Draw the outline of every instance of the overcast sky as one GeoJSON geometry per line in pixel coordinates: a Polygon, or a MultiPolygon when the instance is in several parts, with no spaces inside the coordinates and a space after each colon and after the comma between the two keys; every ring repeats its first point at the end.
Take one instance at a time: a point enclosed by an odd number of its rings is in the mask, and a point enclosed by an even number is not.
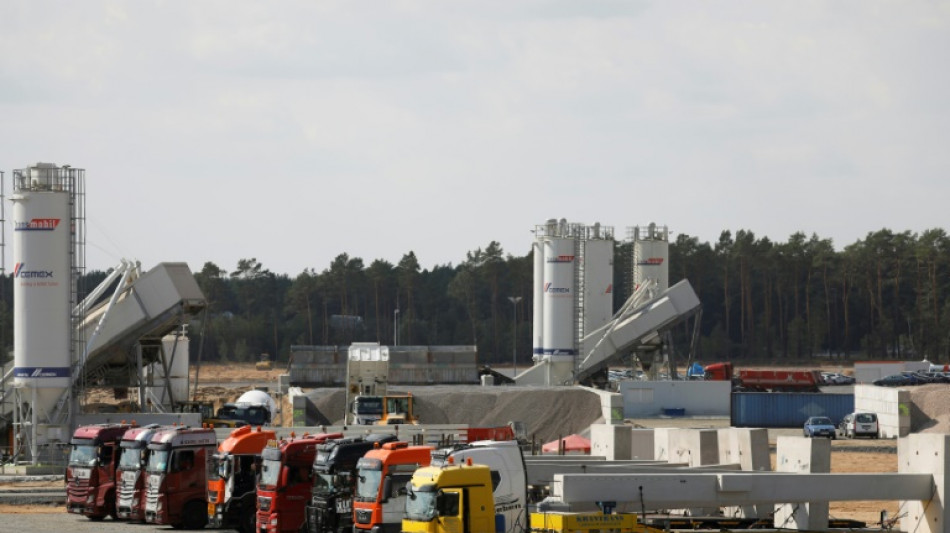
{"type": "MultiPolygon", "coordinates": [[[[950,3],[933,1],[648,2],[644,1],[226,1],[157,2],[4,0],[0,5],[0,163],[9,195],[11,172],[42,160],[86,169],[87,268],[106,270],[123,258],[139,259],[147,269],[160,261],[187,261],[196,272],[207,260],[232,271],[239,259],[255,257],[269,270],[294,276],[307,268],[324,270],[338,253],[396,263],[412,249],[424,268],[463,261],[467,252],[497,239],[508,254],[528,254],[534,226],[552,218],[613,226],[622,238],[627,227],[654,222],[713,243],[723,230],[745,229],[781,242],[797,231],[832,239],[838,249],[880,229],[918,232],[947,225],[950,218],[950,3]]],[[[11,205],[7,200],[7,266],[12,268],[11,205]]]]}

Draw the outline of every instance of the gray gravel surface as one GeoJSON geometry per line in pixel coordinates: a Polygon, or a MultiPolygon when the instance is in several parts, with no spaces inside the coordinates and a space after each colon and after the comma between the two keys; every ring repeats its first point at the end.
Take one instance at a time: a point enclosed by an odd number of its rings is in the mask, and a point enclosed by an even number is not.
{"type": "MultiPolygon", "coordinates": [[[[158,526],[146,524],[138,524],[107,519],[97,522],[63,512],[53,513],[27,514],[12,514],[0,516],[0,533],[66,533],[150,533],[162,531],[178,531],[169,526],[158,526]]],[[[229,532],[233,530],[214,530],[208,529],[207,531],[229,532]]]]}

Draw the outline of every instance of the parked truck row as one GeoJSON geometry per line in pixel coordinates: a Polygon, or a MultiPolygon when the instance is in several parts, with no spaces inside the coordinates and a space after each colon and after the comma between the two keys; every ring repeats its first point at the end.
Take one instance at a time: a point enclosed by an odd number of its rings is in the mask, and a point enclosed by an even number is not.
{"type": "MultiPolygon", "coordinates": [[[[528,505],[537,501],[537,491],[529,490],[528,467],[516,440],[489,440],[457,444],[438,449],[398,441],[391,434],[344,438],[341,433],[294,436],[278,440],[274,431],[246,426],[234,429],[226,440],[217,443],[213,429],[182,426],[137,426],[122,423],[84,426],[75,431],[66,475],[68,496],[67,511],[100,521],[106,517],[190,529],[209,527],[235,529],[242,533],[383,533],[401,531],[494,531],[513,533],[529,531],[528,505]],[[453,520],[444,519],[452,509],[460,511],[453,520]]],[[[470,437],[514,435],[509,428],[472,428],[470,437]]],[[[589,524],[608,524],[595,513],[589,524]]],[[[543,531],[558,532],[548,519],[543,531]]]]}

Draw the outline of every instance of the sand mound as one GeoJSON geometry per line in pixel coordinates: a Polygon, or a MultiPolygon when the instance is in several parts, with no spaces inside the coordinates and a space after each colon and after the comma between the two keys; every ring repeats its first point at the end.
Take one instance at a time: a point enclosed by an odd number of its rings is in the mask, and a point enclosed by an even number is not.
{"type": "MultiPolygon", "coordinates": [[[[415,400],[415,413],[423,424],[466,424],[472,427],[486,427],[501,426],[513,421],[524,422],[529,436],[545,442],[586,429],[601,416],[600,398],[595,394],[581,389],[555,388],[522,389],[495,387],[491,388],[471,387],[419,387],[412,390],[415,400]]],[[[316,425],[341,423],[344,406],[344,391],[324,389],[312,391],[308,394],[318,413],[316,425]]]]}
{"type": "Polygon", "coordinates": [[[911,416],[911,431],[917,433],[950,433],[950,386],[943,384],[931,384],[910,388],[911,416]]]}

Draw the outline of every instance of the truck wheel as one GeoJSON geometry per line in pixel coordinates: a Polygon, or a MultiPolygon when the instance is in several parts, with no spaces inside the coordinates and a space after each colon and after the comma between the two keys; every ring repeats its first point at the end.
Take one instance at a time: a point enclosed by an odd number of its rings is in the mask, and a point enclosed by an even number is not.
{"type": "Polygon", "coordinates": [[[182,518],[182,527],[189,530],[202,529],[206,526],[208,518],[207,515],[207,509],[203,501],[191,501],[185,505],[182,518]]]}

